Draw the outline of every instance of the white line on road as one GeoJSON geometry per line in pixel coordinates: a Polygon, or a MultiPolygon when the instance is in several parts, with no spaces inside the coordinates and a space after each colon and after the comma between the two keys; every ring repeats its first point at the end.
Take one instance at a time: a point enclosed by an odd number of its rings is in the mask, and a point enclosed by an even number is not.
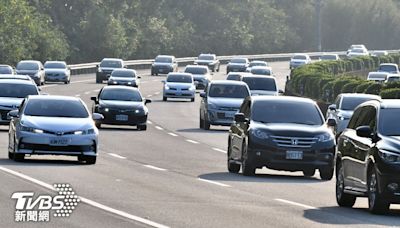
{"type": "Polygon", "coordinates": [[[214,181],[204,179],[200,178],[198,178],[198,180],[212,184],[217,185],[223,187],[230,187],[232,186],[228,185],[214,181]]]}
{"type": "Polygon", "coordinates": [[[156,82],[159,80],[155,79],[151,81],[156,82]]]}
{"type": "Polygon", "coordinates": [[[154,127],[158,130],[162,131],[163,130],[164,130],[162,127],[158,126],[154,127]]]}
{"type": "Polygon", "coordinates": [[[155,95],[159,95],[160,93],[161,92],[156,92],[155,95]]]}
{"type": "MultiPolygon", "coordinates": [[[[120,216],[149,226],[159,228],[167,228],[169,227],[152,221],[147,219],[142,218],[125,212],[109,207],[91,200],[80,196],[79,198],[82,202],[92,206],[100,209],[120,216]]],[[[18,177],[36,184],[51,190],[56,191],[54,187],[53,186],[42,181],[36,179],[15,171],[5,168],[0,166],[0,170],[7,173],[12,175],[18,177]]]]}
{"type": "Polygon", "coordinates": [[[93,81],[93,82],[96,80],[92,79],[87,79],[89,80],[74,81],[69,84],[75,84],[84,82],[88,82],[93,81]]]}
{"type": "Polygon", "coordinates": [[[152,125],[153,123],[151,121],[147,121],[148,124],[152,125]]]}
{"type": "Polygon", "coordinates": [[[48,88],[58,86],[58,84],[54,84],[52,85],[45,85],[39,87],[41,88],[48,88]]]}
{"type": "Polygon", "coordinates": [[[276,199],[275,200],[283,203],[292,205],[308,209],[316,209],[318,208],[307,205],[291,201],[283,199],[278,199],[280,198],[276,199]]]}
{"type": "Polygon", "coordinates": [[[187,139],[186,141],[193,144],[199,144],[199,142],[193,140],[187,139]]]}
{"type": "Polygon", "coordinates": [[[147,95],[147,97],[152,97],[154,95],[147,95]]]}
{"type": "Polygon", "coordinates": [[[171,132],[167,134],[171,135],[169,136],[177,137],[178,135],[174,133],[171,132]]]}
{"type": "Polygon", "coordinates": [[[91,92],[92,91],[88,91],[83,94],[87,95],[91,93],[91,92]]]}
{"type": "Polygon", "coordinates": [[[78,94],[74,96],[79,97],[82,95],[78,94]]]}
{"type": "Polygon", "coordinates": [[[212,148],[213,150],[219,152],[227,154],[225,153],[228,153],[224,150],[217,148],[212,148]]]}
{"type": "Polygon", "coordinates": [[[126,157],[121,156],[117,154],[112,153],[108,153],[109,155],[120,159],[126,159],[126,157]]]}
{"type": "Polygon", "coordinates": [[[166,169],[160,168],[155,166],[149,165],[145,165],[143,166],[154,170],[163,171],[168,171],[166,169]]]}

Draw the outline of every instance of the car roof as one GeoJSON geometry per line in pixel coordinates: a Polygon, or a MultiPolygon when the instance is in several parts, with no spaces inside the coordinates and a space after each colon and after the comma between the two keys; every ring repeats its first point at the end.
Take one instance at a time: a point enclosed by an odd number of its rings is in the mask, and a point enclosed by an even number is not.
{"type": "Polygon", "coordinates": [[[103,58],[102,61],[122,61],[123,63],[123,60],[118,58],[103,58]]]}
{"type": "Polygon", "coordinates": [[[46,61],[45,64],[48,63],[62,63],[66,64],[66,62],[64,61],[46,61]]]}
{"type": "Polygon", "coordinates": [[[26,79],[15,77],[17,78],[11,77],[14,76],[15,75],[10,75],[10,77],[8,78],[7,78],[0,76],[0,85],[1,83],[8,84],[21,84],[32,85],[36,85],[33,81],[33,80],[26,79]]]}
{"type": "Polygon", "coordinates": [[[247,72],[229,72],[227,76],[234,75],[238,75],[242,76],[253,75],[251,73],[247,72]]]}
{"type": "Polygon", "coordinates": [[[204,65],[187,65],[186,68],[190,67],[197,68],[204,68],[208,69],[208,67],[204,65]]]}
{"type": "Polygon", "coordinates": [[[389,66],[399,66],[397,64],[393,63],[381,63],[380,66],[386,66],[384,65],[389,66]]]}
{"type": "Polygon", "coordinates": [[[22,75],[6,74],[0,74],[0,79],[8,79],[23,80],[31,80],[31,78],[27,75],[22,75]]]}
{"type": "Polygon", "coordinates": [[[175,58],[175,56],[169,55],[157,55],[156,58],[162,57],[167,58],[175,58]]]}
{"type": "Polygon", "coordinates": [[[268,66],[255,66],[250,69],[252,70],[257,69],[261,69],[272,70],[272,67],[268,66]]]}
{"type": "Polygon", "coordinates": [[[214,80],[216,81],[212,81],[211,80],[210,85],[215,85],[213,84],[218,85],[244,85],[248,86],[247,85],[246,83],[241,81],[225,80],[214,80]]]}
{"type": "Polygon", "coordinates": [[[175,72],[170,72],[172,73],[168,73],[167,77],[171,75],[174,75],[187,76],[193,77],[191,73],[187,73],[175,72]]]}
{"type": "Polygon", "coordinates": [[[13,68],[9,65],[3,64],[0,64],[0,67],[10,67],[13,68]]]}
{"type": "Polygon", "coordinates": [[[60,100],[77,101],[81,101],[81,99],[77,97],[70,96],[54,95],[49,95],[45,96],[41,95],[29,95],[28,98],[30,100],[60,100]]]}
{"type": "Polygon", "coordinates": [[[256,75],[247,75],[245,76],[244,77],[243,75],[242,80],[245,78],[250,78],[265,79],[272,79],[276,81],[276,78],[272,76],[256,75]]]}
{"type": "Polygon", "coordinates": [[[372,75],[388,75],[391,73],[385,72],[369,72],[368,76],[369,74],[369,76],[372,75]]]}
{"type": "Polygon", "coordinates": [[[305,103],[312,104],[316,105],[316,102],[313,100],[309,98],[298,97],[288,96],[254,96],[250,98],[255,102],[260,101],[275,101],[291,103],[305,103]]]}
{"type": "Polygon", "coordinates": [[[268,63],[266,61],[258,60],[252,60],[251,63],[268,63]]]}
{"type": "Polygon", "coordinates": [[[37,60],[22,60],[17,63],[32,63],[41,64],[41,62],[37,60]]]}
{"type": "Polygon", "coordinates": [[[400,74],[389,74],[388,73],[387,78],[394,77],[400,77],[400,74]]]}
{"type": "Polygon", "coordinates": [[[202,53],[198,56],[216,56],[216,54],[206,53],[202,53]]]}
{"type": "Polygon", "coordinates": [[[117,68],[113,70],[113,72],[116,71],[121,71],[132,72],[136,72],[136,70],[132,69],[121,68],[117,68]]]}
{"type": "Polygon", "coordinates": [[[343,93],[338,96],[340,96],[348,98],[371,98],[379,100],[381,99],[381,97],[377,95],[368,94],[358,93],[343,93]]]}
{"type": "Polygon", "coordinates": [[[392,108],[399,109],[400,107],[400,103],[398,99],[385,99],[381,101],[381,108],[384,109],[388,109],[392,108]]]}
{"type": "Polygon", "coordinates": [[[139,89],[135,87],[128,86],[118,85],[110,85],[108,86],[109,85],[105,86],[101,89],[103,90],[114,89],[112,90],[117,89],[124,90],[139,91],[139,89]]]}
{"type": "Polygon", "coordinates": [[[239,59],[243,59],[248,60],[248,58],[244,57],[234,57],[230,60],[239,59]]]}

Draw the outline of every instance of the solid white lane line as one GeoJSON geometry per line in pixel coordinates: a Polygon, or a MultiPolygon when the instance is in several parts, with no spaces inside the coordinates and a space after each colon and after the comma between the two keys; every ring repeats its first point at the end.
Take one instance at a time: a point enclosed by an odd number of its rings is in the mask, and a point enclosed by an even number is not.
{"type": "Polygon", "coordinates": [[[224,150],[217,148],[212,148],[213,150],[219,152],[227,154],[225,153],[228,153],[224,150]]]}
{"type": "Polygon", "coordinates": [[[178,135],[171,132],[167,134],[171,135],[169,136],[177,137],[178,135]]]}
{"type": "Polygon", "coordinates": [[[230,187],[232,186],[228,185],[214,181],[204,179],[200,178],[197,179],[200,181],[206,182],[208,183],[223,187],[230,187]]]}
{"type": "Polygon", "coordinates": [[[292,205],[308,209],[318,209],[318,208],[303,204],[287,200],[283,199],[278,199],[280,198],[274,200],[281,202],[282,203],[283,203],[292,205]]]}
{"type": "Polygon", "coordinates": [[[199,142],[193,140],[187,139],[186,141],[193,144],[199,144],[199,142]]]}
{"type": "MultiPolygon", "coordinates": [[[[82,202],[92,206],[100,209],[120,216],[152,227],[159,228],[167,228],[169,227],[152,221],[147,219],[142,218],[125,212],[109,207],[91,200],[83,197],[79,196],[79,198],[82,202]]],[[[12,175],[18,177],[36,184],[51,190],[56,191],[54,187],[53,186],[42,181],[36,179],[15,171],[0,166],[0,170],[7,173],[12,175]]]]}
{"type": "Polygon", "coordinates": [[[147,121],[148,124],[152,125],[153,123],[151,121],[147,121]]]}
{"type": "Polygon", "coordinates": [[[168,171],[166,169],[160,168],[155,166],[149,165],[145,165],[143,166],[154,170],[163,171],[168,171]]]}
{"type": "Polygon", "coordinates": [[[162,127],[158,126],[154,127],[158,130],[162,131],[163,130],[164,130],[162,127]]]}
{"type": "Polygon", "coordinates": [[[120,159],[126,159],[126,157],[121,156],[117,154],[112,153],[108,153],[109,155],[120,159]]]}

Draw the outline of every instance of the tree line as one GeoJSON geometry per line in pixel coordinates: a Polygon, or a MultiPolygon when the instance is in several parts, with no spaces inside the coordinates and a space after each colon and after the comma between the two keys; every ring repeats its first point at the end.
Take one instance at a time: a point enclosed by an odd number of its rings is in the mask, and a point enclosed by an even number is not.
{"type": "MultiPolygon", "coordinates": [[[[315,0],[134,0],[0,0],[0,63],[14,64],[21,59],[57,60],[66,60],[71,63],[99,61],[104,57],[117,57],[127,59],[152,58],[159,53],[172,54],[178,56],[196,56],[200,53],[214,53],[218,55],[255,54],[286,52],[315,51],[317,47],[315,0]]],[[[344,50],[352,43],[362,43],[371,49],[398,49],[398,38],[400,34],[400,0],[322,0],[322,43],[324,51],[335,50],[344,50]]]]}

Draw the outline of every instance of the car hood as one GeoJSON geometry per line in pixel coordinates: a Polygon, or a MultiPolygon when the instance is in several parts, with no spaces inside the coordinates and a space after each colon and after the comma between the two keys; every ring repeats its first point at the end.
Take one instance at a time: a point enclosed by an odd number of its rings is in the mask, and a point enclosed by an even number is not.
{"type": "Polygon", "coordinates": [[[122,101],[107,100],[100,100],[99,105],[103,107],[114,108],[124,108],[135,109],[139,109],[143,108],[143,102],[122,101]]]}
{"type": "Polygon", "coordinates": [[[307,61],[308,60],[296,59],[291,59],[290,63],[291,62],[300,63],[306,63],[307,61]]]}
{"type": "Polygon", "coordinates": [[[207,75],[201,74],[193,74],[193,77],[196,79],[200,79],[207,78],[207,75]]]}
{"type": "Polygon", "coordinates": [[[16,70],[16,73],[19,74],[25,75],[23,74],[30,74],[28,75],[33,74],[37,74],[35,73],[39,72],[39,70],[16,70]]]}
{"type": "Polygon", "coordinates": [[[167,82],[166,85],[168,85],[170,87],[175,88],[188,89],[192,87],[194,85],[190,83],[179,83],[171,82],[167,82]]]}
{"type": "Polygon", "coordinates": [[[400,136],[384,136],[380,135],[381,140],[378,142],[377,147],[384,150],[391,151],[389,152],[400,154],[400,136]]]}
{"type": "Polygon", "coordinates": [[[345,118],[351,118],[352,114],[353,116],[354,111],[350,110],[339,110],[338,114],[336,115],[340,116],[339,115],[345,118]]]}
{"type": "Polygon", "coordinates": [[[45,69],[45,73],[65,73],[68,71],[65,69],[45,69]]]}
{"type": "Polygon", "coordinates": [[[260,90],[252,90],[250,91],[252,96],[258,96],[262,95],[273,96],[278,96],[278,91],[274,91],[260,90]]]}
{"type": "Polygon", "coordinates": [[[129,82],[136,81],[136,78],[119,77],[115,77],[111,76],[109,79],[109,80],[122,81],[129,82]]]}
{"type": "Polygon", "coordinates": [[[262,130],[269,133],[270,135],[275,136],[298,137],[315,137],[322,134],[329,132],[329,129],[324,125],[320,126],[316,125],[314,126],[310,125],[296,124],[291,124],[285,123],[283,124],[279,123],[275,123],[265,124],[253,121],[252,122],[252,129],[262,130]]]}
{"type": "Polygon", "coordinates": [[[50,117],[27,116],[24,115],[21,120],[21,124],[25,126],[47,131],[54,132],[68,132],[81,130],[85,130],[89,129],[94,128],[94,121],[90,118],[72,118],[50,117]]]}
{"type": "Polygon", "coordinates": [[[155,62],[154,61],[153,66],[170,66],[173,64],[171,63],[163,63],[155,62]]]}
{"type": "Polygon", "coordinates": [[[0,107],[14,108],[18,108],[21,104],[24,98],[20,98],[4,97],[0,97],[0,107]]]}
{"type": "Polygon", "coordinates": [[[236,108],[240,108],[240,107],[243,102],[244,98],[216,98],[208,97],[208,102],[209,104],[213,104],[219,107],[227,107],[236,108]]]}

